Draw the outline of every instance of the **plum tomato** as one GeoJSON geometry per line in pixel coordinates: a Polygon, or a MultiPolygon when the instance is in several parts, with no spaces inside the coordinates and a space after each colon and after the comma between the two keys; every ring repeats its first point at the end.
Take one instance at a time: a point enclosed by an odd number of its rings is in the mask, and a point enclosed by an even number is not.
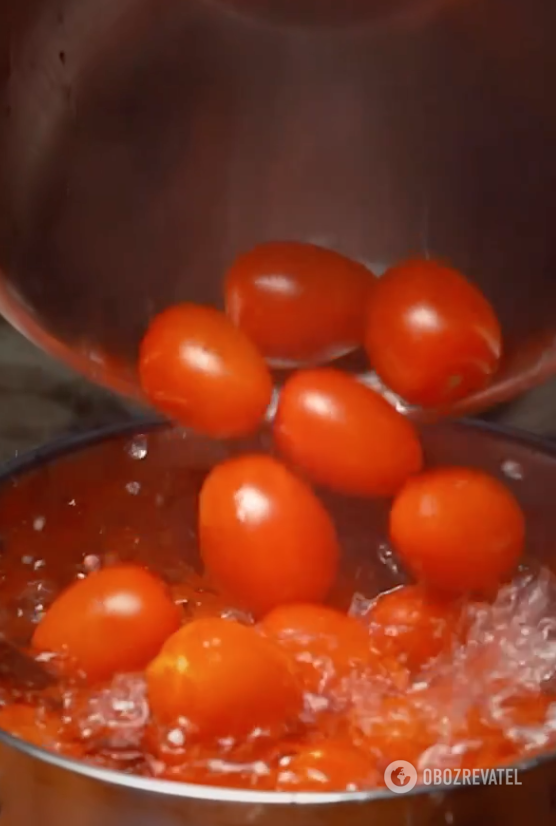
{"type": "Polygon", "coordinates": [[[309,243],[295,242],[272,242],[261,244],[238,257],[227,273],[225,283],[226,309],[232,321],[243,330],[271,363],[277,366],[289,366],[330,361],[362,345],[363,341],[368,296],[375,282],[374,276],[366,267],[335,252],[309,243]]]}
{"type": "Polygon", "coordinates": [[[353,378],[337,370],[325,368],[298,372],[287,381],[281,392],[274,425],[274,437],[276,445],[283,456],[312,480],[347,495],[364,496],[390,496],[396,493],[409,476],[421,470],[423,460],[422,449],[414,425],[389,404],[382,396],[353,378]]]}
{"type": "Polygon", "coordinates": [[[456,270],[436,262],[424,260],[412,260],[394,267],[378,280],[369,305],[366,334],[366,348],[372,366],[387,385],[407,402],[425,407],[440,407],[454,402],[484,388],[498,368],[502,349],[501,329],[493,309],[481,292],[456,270]]]}
{"type": "Polygon", "coordinates": [[[212,437],[240,437],[255,431],[263,419],[272,397],[272,378],[263,358],[243,332],[233,325],[226,315],[213,308],[186,303],[171,307],[154,318],[141,344],[139,360],[139,373],[141,385],[147,399],[159,410],[181,424],[212,437]]]}
{"type": "Polygon", "coordinates": [[[525,519],[517,500],[503,484],[488,474],[472,468],[445,467],[427,471],[409,480],[395,499],[390,514],[390,535],[392,543],[405,566],[418,580],[433,588],[452,593],[483,592],[496,588],[513,570],[518,562],[523,549],[525,536],[525,519]]]}
{"type": "Polygon", "coordinates": [[[256,729],[275,735],[284,731],[287,725],[295,721],[302,708],[302,691],[287,659],[276,645],[262,636],[255,628],[227,620],[206,618],[194,621],[184,626],[167,641],[158,656],[149,665],[146,672],[148,697],[152,713],[157,721],[168,723],[186,721],[193,735],[201,739],[232,737],[246,737],[256,729]]]}
{"type": "Polygon", "coordinates": [[[434,594],[418,585],[401,586],[379,596],[364,618],[369,624],[371,646],[376,650],[391,657],[395,657],[413,672],[417,672],[443,652],[448,652],[454,643],[461,639],[462,604],[457,601],[434,594]]]}
{"type": "Polygon", "coordinates": [[[165,640],[180,627],[181,612],[173,601],[164,583],[145,569],[130,564],[100,569],[84,579],[75,581],[57,597],[35,630],[32,641],[34,650],[57,653],[67,658],[63,666],[66,671],[84,673],[90,682],[108,679],[117,673],[142,670],[159,651],[165,640]]]}
{"type": "Polygon", "coordinates": [[[350,744],[339,741],[326,741],[316,746],[308,746],[287,757],[282,759],[275,788],[282,791],[318,792],[337,791],[354,791],[377,786],[380,778],[376,766],[376,760],[350,744]]]}
{"type": "Polygon", "coordinates": [[[368,665],[370,656],[369,634],[364,626],[353,618],[326,606],[309,604],[290,604],[277,607],[265,616],[260,625],[262,632],[282,647],[293,659],[305,690],[315,694],[348,675],[354,670],[368,665]]]}
{"type": "Polygon", "coordinates": [[[199,504],[199,540],[201,556],[210,579],[240,607],[260,617],[278,605],[294,602],[318,602],[324,600],[335,580],[339,561],[339,547],[334,525],[324,507],[309,487],[275,459],[264,455],[243,455],[217,465],[208,475],[201,489],[199,504]]]}

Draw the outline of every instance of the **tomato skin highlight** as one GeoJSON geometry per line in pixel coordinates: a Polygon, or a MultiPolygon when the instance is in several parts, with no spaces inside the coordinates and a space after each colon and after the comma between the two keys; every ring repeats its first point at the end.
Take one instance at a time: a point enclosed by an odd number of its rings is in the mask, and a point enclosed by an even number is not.
{"type": "Polygon", "coordinates": [[[167,638],[180,627],[181,612],[172,600],[164,583],[141,567],[130,565],[121,565],[94,572],[84,579],[75,581],[59,595],[36,628],[32,640],[33,647],[39,651],[54,652],[68,657],[63,666],[65,672],[83,672],[91,682],[108,679],[117,673],[140,671],[156,655],[167,638]]]}
{"type": "Polygon", "coordinates": [[[274,424],[274,440],[280,452],[294,467],[298,468],[313,481],[347,495],[366,497],[389,497],[396,493],[408,477],[420,471],[423,463],[422,448],[415,428],[409,420],[397,411],[378,393],[338,370],[325,368],[297,372],[286,382],[281,392],[274,424]]]}
{"type": "Polygon", "coordinates": [[[263,243],[238,256],[227,273],[225,283],[226,309],[233,322],[245,332],[269,361],[278,366],[323,363],[348,352],[363,344],[367,301],[376,279],[365,266],[333,251],[308,243],[292,241],[263,243]]]}
{"type": "Polygon", "coordinates": [[[472,468],[446,467],[427,471],[409,480],[394,501],[390,514],[390,538],[403,563],[416,579],[433,588],[451,593],[486,592],[496,588],[515,568],[523,550],[525,535],[525,519],[517,500],[503,484],[488,474],[472,468]]]}
{"type": "Polygon", "coordinates": [[[492,307],[477,287],[454,269],[432,261],[412,260],[394,267],[378,280],[369,303],[365,344],[371,365],[388,387],[411,404],[427,407],[441,407],[459,400],[486,387],[499,366],[502,349],[502,338],[500,325],[492,307]]]}
{"type": "Polygon", "coordinates": [[[394,657],[409,667],[411,671],[417,672],[440,654],[448,651],[459,636],[462,607],[459,601],[450,600],[431,593],[418,585],[407,585],[379,595],[364,619],[369,625],[371,646],[386,656],[394,657]]]}
{"type": "Polygon", "coordinates": [[[348,743],[330,741],[314,746],[309,746],[282,760],[275,787],[282,791],[312,791],[316,792],[355,790],[377,786],[380,778],[376,766],[376,760],[348,743]]]}
{"type": "Polygon", "coordinates": [[[295,720],[302,708],[302,691],[287,661],[275,645],[258,633],[256,629],[227,620],[207,618],[196,620],[184,626],[167,641],[159,655],[148,667],[146,672],[148,696],[152,712],[158,721],[172,723],[184,717],[193,728],[193,735],[203,739],[247,736],[257,728],[276,734],[282,732],[288,723],[295,720]]]}
{"type": "Polygon", "coordinates": [[[181,424],[204,434],[219,438],[239,437],[250,434],[258,428],[264,417],[272,396],[272,378],[262,356],[241,330],[237,329],[224,314],[212,308],[186,303],[171,307],[154,318],[141,344],[139,360],[139,374],[142,388],[149,401],[158,409],[181,424]]]}
{"type": "Polygon", "coordinates": [[[199,504],[199,539],[201,556],[210,577],[222,591],[241,607],[260,617],[278,605],[294,602],[319,602],[324,600],[336,578],[339,561],[339,547],[334,525],[324,507],[309,487],[275,459],[264,455],[244,455],[217,465],[207,477],[201,490],[199,504]]]}
{"type": "Polygon", "coordinates": [[[368,665],[370,658],[370,644],[367,629],[353,618],[326,606],[309,604],[290,604],[277,607],[265,616],[260,625],[262,631],[292,657],[306,691],[318,693],[322,686],[336,683],[355,669],[368,665]]]}

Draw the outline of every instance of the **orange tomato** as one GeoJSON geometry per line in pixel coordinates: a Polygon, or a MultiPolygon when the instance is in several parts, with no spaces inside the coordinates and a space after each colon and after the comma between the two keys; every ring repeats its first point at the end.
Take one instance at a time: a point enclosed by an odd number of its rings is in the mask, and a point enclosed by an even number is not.
{"type": "Polygon", "coordinates": [[[277,647],[251,627],[220,619],[198,619],[184,626],[166,642],[158,657],[148,666],[146,673],[148,696],[152,712],[158,721],[169,723],[185,720],[193,734],[201,738],[245,737],[257,729],[280,734],[298,715],[302,708],[302,691],[286,659],[277,647]]]}
{"type": "Polygon", "coordinates": [[[213,437],[240,437],[256,430],[264,417],[272,396],[272,379],[262,357],[243,332],[235,327],[225,315],[212,308],[190,304],[180,304],[164,311],[153,320],[140,347],[139,372],[142,389],[150,402],[162,412],[186,426],[213,437]]]}
{"type": "Polygon", "coordinates": [[[394,501],[390,514],[390,536],[396,550],[404,564],[413,575],[427,585],[449,592],[487,591],[496,587],[511,573],[517,564],[523,549],[525,533],[525,521],[520,506],[510,491],[495,478],[481,471],[469,468],[448,467],[428,471],[409,480],[394,501]]]}
{"type": "Polygon", "coordinates": [[[402,586],[379,596],[365,617],[370,627],[372,645],[374,649],[388,656],[397,658],[413,671],[418,671],[430,661],[443,652],[449,651],[451,646],[459,639],[459,624],[463,607],[457,602],[435,595],[418,585],[402,586]]]}
{"type": "Polygon", "coordinates": [[[433,261],[412,260],[394,267],[378,280],[369,303],[365,344],[372,366],[385,383],[396,393],[412,404],[433,408],[453,402],[485,387],[497,369],[500,361],[502,346],[500,325],[490,304],[479,290],[454,269],[433,261]]]}
{"type": "Polygon", "coordinates": [[[35,650],[59,653],[68,657],[64,668],[71,672],[83,672],[90,681],[105,680],[119,672],[142,670],[158,652],[165,641],[180,625],[181,612],[173,602],[164,583],[146,570],[131,564],[103,569],[73,583],[59,595],[35,630],[32,643],[35,650]]]}
{"type": "Polygon", "coordinates": [[[420,471],[423,461],[422,449],[414,426],[377,393],[346,374],[334,369],[320,369],[298,372],[287,381],[281,392],[274,425],[274,439],[282,455],[314,481],[348,495],[363,496],[392,496],[410,476],[420,471]]]}
{"type": "Polygon", "coordinates": [[[369,635],[364,626],[352,618],[326,606],[307,604],[291,604],[278,607],[265,616],[260,626],[261,630],[293,658],[305,690],[315,693],[345,677],[355,670],[369,664],[370,654],[369,635]]]}
{"type": "Polygon", "coordinates": [[[329,741],[316,746],[309,746],[282,760],[276,783],[277,789],[283,791],[312,791],[317,792],[355,790],[370,788],[377,785],[380,778],[376,766],[376,760],[348,743],[329,741]]]}
{"type": "Polygon", "coordinates": [[[337,253],[309,243],[293,242],[271,242],[262,244],[239,256],[227,273],[225,284],[226,309],[231,318],[249,337],[269,360],[279,366],[328,361],[362,345],[368,296],[375,282],[374,276],[366,267],[337,253]]]}
{"type": "Polygon", "coordinates": [[[335,579],[339,560],[339,548],[334,526],[324,507],[308,487],[273,458],[262,455],[245,455],[217,465],[208,476],[201,490],[199,506],[199,538],[201,555],[208,573],[222,591],[243,608],[260,617],[278,605],[294,602],[318,602],[325,598],[335,579]]]}

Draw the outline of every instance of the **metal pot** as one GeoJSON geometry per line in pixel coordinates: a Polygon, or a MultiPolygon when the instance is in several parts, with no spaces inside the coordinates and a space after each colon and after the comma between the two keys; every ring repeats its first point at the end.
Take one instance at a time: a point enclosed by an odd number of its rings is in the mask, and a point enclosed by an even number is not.
{"type": "Polygon", "coordinates": [[[134,396],[138,393],[134,364],[138,342],[152,314],[179,299],[220,304],[222,273],[237,252],[263,240],[287,237],[323,242],[380,269],[409,253],[446,257],[480,284],[500,312],[510,354],[519,351],[520,385],[504,383],[478,407],[501,401],[556,372],[556,297],[554,223],[556,211],[556,110],[552,91],[556,85],[556,58],[553,46],[556,8],[551,0],[283,0],[19,0],[0,0],[0,300],[0,309],[26,335],[93,378],[134,396]]]}
{"type": "MultiPolygon", "coordinates": [[[[286,822],[295,826],[464,826],[521,826],[529,820],[537,826],[553,826],[556,818],[556,754],[519,766],[518,786],[421,787],[403,796],[388,792],[345,794],[272,794],[197,787],[145,779],[101,769],[55,756],[0,733],[0,826],[59,826],[244,826],[281,826],[286,822]]],[[[150,560],[164,566],[167,536],[195,561],[195,548],[190,536],[198,483],[209,467],[229,452],[229,448],[170,429],[148,426],[138,435],[137,425],[70,440],[19,459],[4,469],[0,503],[4,558],[23,553],[27,564],[38,558],[46,561],[43,570],[51,581],[63,576],[64,569],[87,553],[103,553],[115,547],[124,554],[129,529],[140,538],[139,548],[150,549],[150,560]],[[110,506],[98,511],[99,491],[110,506]]],[[[487,426],[445,423],[422,431],[428,462],[472,464],[500,476],[517,494],[529,519],[528,544],[532,557],[554,567],[554,537],[556,533],[553,482],[556,471],[556,450],[548,444],[487,426]]],[[[356,570],[362,590],[370,595],[399,581],[396,569],[380,561],[378,550],[385,537],[386,504],[374,502],[362,503],[327,497],[327,502],[337,521],[344,549],[344,575],[349,581],[356,570]]],[[[259,441],[232,449],[264,448],[264,437],[259,441]]],[[[5,603],[6,583],[0,595],[5,603]]]]}

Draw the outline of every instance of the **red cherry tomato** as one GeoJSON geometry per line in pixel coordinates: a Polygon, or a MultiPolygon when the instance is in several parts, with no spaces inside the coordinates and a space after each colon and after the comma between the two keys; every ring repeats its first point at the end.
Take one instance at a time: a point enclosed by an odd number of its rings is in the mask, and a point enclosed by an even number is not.
{"type": "Polygon", "coordinates": [[[492,308],[480,291],[455,270],[435,262],[415,260],[396,266],[379,279],[369,304],[366,335],[366,347],[372,366],[387,385],[396,393],[411,403],[427,407],[441,406],[453,402],[485,387],[498,368],[502,346],[500,325],[492,308]]]}
{"type": "Polygon", "coordinates": [[[334,526],[324,507],[309,488],[275,459],[262,455],[245,455],[217,465],[208,476],[201,490],[199,509],[199,536],[201,555],[208,574],[223,592],[245,609],[260,617],[280,604],[304,601],[323,601],[336,578],[339,558],[339,548],[334,526]]]}
{"type": "Polygon", "coordinates": [[[428,471],[409,480],[394,501],[390,515],[390,531],[391,539],[402,561],[417,579],[434,588],[455,593],[487,591],[496,587],[510,574],[516,565],[523,549],[525,532],[525,520],[519,505],[509,490],[492,476],[475,469],[449,467],[428,471]]]}
{"type": "Polygon", "coordinates": [[[459,624],[463,608],[459,603],[432,594],[418,585],[401,587],[379,596],[364,619],[369,621],[372,647],[386,655],[397,658],[413,671],[418,671],[430,661],[443,652],[447,652],[459,638],[459,624]]]}
{"type": "Polygon", "coordinates": [[[190,304],[182,304],[167,309],[153,320],[140,348],[139,373],[143,391],[152,404],[164,413],[184,425],[214,437],[240,437],[255,430],[263,418],[270,402],[272,393],[272,379],[262,357],[242,331],[237,329],[224,314],[212,308],[190,304]]]}
{"type": "Polygon", "coordinates": [[[298,716],[302,708],[302,692],[287,660],[276,646],[251,627],[221,619],[199,619],[183,627],[167,641],[159,655],[147,668],[147,688],[151,709],[157,720],[171,723],[183,718],[199,738],[244,737],[258,728],[276,735],[298,716]]]}
{"type": "Polygon", "coordinates": [[[282,760],[276,783],[277,789],[283,791],[354,791],[377,786],[380,778],[376,766],[376,760],[348,743],[329,741],[317,746],[309,746],[282,760]]]}
{"type": "Polygon", "coordinates": [[[298,372],[287,381],[281,393],[274,426],[274,439],[281,453],[314,481],[348,495],[365,496],[392,496],[409,476],[420,471],[423,460],[421,445],[413,425],[377,393],[346,374],[331,368],[298,372]]]}
{"type": "Polygon", "coordinates": [[[33,646],[36,650],[54,652],[68,656],[66,670],[83,672],[90,681],[107,679],[118,672],[129,672],[143,669],[158,652],[166,639],[179,628],[181,612],[171,599],[164,583],[142,568],[126,565],[103,569],[75,582],[59,595],[37,627],[33,636],[33,646]]]}
{"type": "Polygon", "coordinates": [[[293,657],[305,690],[315,693],[345,677],[353,671],[369,664],[370,656],[369,636],[365,627],[354,619],[327,606],[307,604],[292,604],[278,607],[266,615],[260,626],[263,632],[293,657]]]}
{"type": "Polygon", "coordinates": [[[262,244],[239,256],[227,273],[225,285],[226,309],[231,318],[250,338],[270,361],[281,366],[329,361],[363,344],[367,300],[376,279],[366,267],[337,253],[308,243],[292,242],[273,242],[262,244]]]}

